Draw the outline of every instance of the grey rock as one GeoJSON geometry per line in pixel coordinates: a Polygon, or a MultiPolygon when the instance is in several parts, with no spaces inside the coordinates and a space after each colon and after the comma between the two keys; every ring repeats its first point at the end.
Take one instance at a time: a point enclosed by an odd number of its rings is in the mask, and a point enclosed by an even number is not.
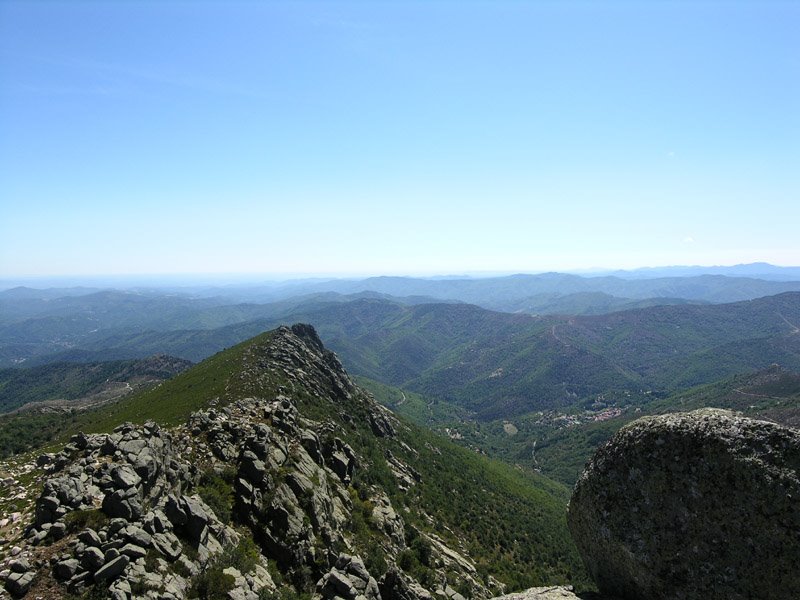
{"type": "Polygon", "coordinates": [[[172,527],[169,520],[162,510],[156,509],[147,514],[144,519],[144,530],[149,534],[162,533],[172,527]]]}
{"type": "Polygon", "coordinates": [[[52,454],[43,454],[38,456],[36,460],[36,464],[38,467],[42,467],[52,463],[54,458],[52,454]]]}
{"type": "Polygon", "coordinates": [[[81,552],[79,557],[80,563],[86,570],[93,572],[102,567],[105,562],[105,557],[103,552],[97,547],[87,547],[81,552]]]}
{"type": "Polygon", "coordinates": [[[78,536],[78,540],[87,546],[99,547],[103,544],[98,534],[91,528],[87,528],[81,532],[78,536]]]}
{"type": "Polygon", "coordinates": [[[195,544],[205,543],[208,536],[208,524],[211,519],[208,513],[206,505],[197,497],[188,497],[184,496],[181,500],[182,507],[187,516],[187,521],[184,527],[184,530],[191,541],[195,544]]]}
{"type": "Polygon", "coordinates": [[[351,600],[358,598],[365,598],[369,600],[381,600],[378,583],[369,573],[359,557],[342,554],[338,558],[335,565],[317,584],[317,590],[319,594],[328,599],[339,597],[351,600]]]}
{"type": "Polygon", "coordinates": [[[367,581],[370,579],[370,575],[365,566],[362,560],[358,557],[341,554],[337,560],[336,564],[336,568],[342,570],[355,577],[363,581],[367,581]]]}
{"type": "Polygon", "coordinates": [[[74,445],[78,449],[83,450],[87,448],[89,444],[89,439],[86,434],[81,432],[70,437],[70,443],[74,445]]]}
{"type": "Polygon", "coordinates": [[[145,448],[138,454],[133,462],[133,467],[138,476],[139,476],[145,481],[149,482],[153,480],[157,474],[159,469],[157,460],[154,454],[149,448],[145,448]]]}
{"type": "Polygon", "coordinates": [[[67,589],[73,593],[82,593],[87,583],[91,581],[92,573],[88,571],[78,571],[67,583],[67,589]]]}
{"type": "Polygon", "coordinates": [[[129,521],[137,519],[141,516],[142,510],[141,504],[136,497],[128,492],[135,491],[135,487],[129,490],[118,490],[106,495],[103,500],[102,507],[103,512],[111,517],[116,517],[125,519],[129,521]]]}
{"type": "Polygon", "coordinates": [[[130,600],[132,593],[132,589],[129,582],[124,579],[119,579],[110,586],[109,590],[112,600],[130,600]]]}
{"type": "Polygon", "coordinates": [[[141,478],[131,466],[123,465],[116,468],[112,471],[112,476],[115,486],[122,489],[127,489],[139,485],[141,482],[141,478]]]}
{"type": "Polygon", "coordinates": [[[240,463],[240,470],[247,480],[257,485],[259,485],[268,472],[265,463],[253,452],[248,450],[243,452],[240,463]]]}
{"type": "Polygon", "coordinates": [[[389,411],[379,406],[375,406],[368,416],[370,427],[373,433],[379,437],[394,437],[396,433],[390,415],[389,411]]]}
{"type": "Polygon", "coordinates": [[[451,600],[466,600],[463,595],[458,592],[448,585],[446,585],[444,591],[447,598],[451,600]]]}
{"type": "Polygon", "coordinates": [[[120,553],[129,556],[132,560],[136,560],[138,558],[146,556],[147,550],[140,546],[134,544],[128,543],[119,550],[120,553]]]}
{"type": "Polygon", "coordinates": [[[338,597],[349,599],[354,599],[358,594],[349,577],[340,571],[334,569],[327,573],[318,584],[318,592],[325,598],[331,599],[338,597]]]}
{"type": "Polygon", "coordinates": [[[45,483],[42,496],[53,496],[57,497],[60,504],[77,508],[83,500],[86,492],[84,483],[79,477],[65,476],[48,479],[45,483]]]}
{"type": "Polygon", "coordinates": [[[35,577],[35,573],[31,571],[23,573],[12,573],[6,581],[5,586],[8,592],[15,596],[22,596],[26,594],[30,588],[35,577]]]}
{"type": "Polygon", "coordinates": [[[351,481],[355,468],[355,454],[351,447],[338,438],[335,438],[331,446],[325,448],[325,453],[328,465],[337,475],[343,483],[347,484],[351,481]]]}
{"type": "Polygon", "coordinates": [[[106,564],[94,574],[94,579],[99,583],[116,579],[125,569],[131,560],[128,556],[124,554],[106,564]]]}
{"type": "Polygon", "coordinates": [[[23,573],[31,569],[31,565],[26,558],[21,558],[10,561],[8,564],[9,569],[15,573],[23,573]]]}
{"type": "Polygon", "coordinates": [[[405,547],[405,530],[403,521],[394,509],[388,497],[383,493],[372,498],[374,506],[372,513],[373,520],[376,528],[386,534],[397,547],[401,548],[405,547]]]}
{"type": "Polygon", "coordinates": [[[112,518],[109,523],[108,530],[111,535],[116,535],[120,531],[128,527],[128,523],[126,519],[122,518],[112,518]]]}
{"type": "Polygon", "coordinates": [[[57,562],[53,567],[53,573],[56,578],[62,580],[67,580],[74,576],[79,566],[79,561],[74,558],[70,558],[57,562]]]}
{"type": "Polygon", "coordinates": [[[173,496],[169,496],[164,509],[165,514],[174,527],[181,527],[186,524],[188,519],[184,508],[178,500],[178,499],[173,496]]]}
{"type": "Polygon", "coordinates": [[[155,534],[152,539],[153,547],[171,562],[175,561],[181,555],[182,551],[181,543],[173,533],[169,532],[165,533],[155,534]]]}
{"type": "Polygon", "coordinates": [[[119,548],[115,547],[110,547],[110,548],[103,550],[104,554],[104,559],[106,563],[118,557],[121,553],[119,548]]]}
{"type": "Polygon", "coordinates": [[[44,496],[39,499],[39,507],[43,510],[53,512],[60,506],[60,502],[57,497],[53,496],[44,496]]]}
{"type": "Polygon", "coordinates": [[[31,538],[31,542],[34,546],[44,541],[47,537],[48,533],[45,529],[41,531],[36,531],[31,538]]]}
{"type": "Polygon", "coordinates": [[[382,600],[432,600],[433,596],[417,582],[397,568],[392,566],[388,569],[379,582],[379,588],[382,600]]]}
{"type": "Polygon", "coordinates": [[[180,563],[185,570],[192,576],[197,575],[200,571],[200,566],[194,562],[184,555],[180,555],[176,560],[176,562],[180,563]]]}
{"type": "Polygon", "coordinates": [[[54,540],[60,540],[65,536],[67,528],[66,524],[62,521],[54,522],[48,532],[49,537],[54,540]]]}
{"type": "Polygon", "coordinates": [[[314,461],[316,463],[322,467],[324,464],[324,460],[322,452],[322,448],[318,437],[316,433],[310,430],[303,430],[300,435],[300,443],[314,461]]]}
{"type": "Polygon", "coordinates": [[[129,455],[135,458],[141,452],[146,448],[147,444],[146,440],[138,439],[133,439],[135,440],[126,441],[119,444],[118,449],[124,454],[129,455]]]}
{"type": "Polygon", "coordinates": [[[126,540],[122,538],[116,537],[104,543],[100,547],[104,553],[111,549],[118,549],[122,547],[126,542],[126,540]]]}
{"type": "Polygon", "coordinates": [[[55,495],[43,495],[36,500],[35,515],[35,520],[34,522],[37,527],[41,527],[42,525],[54,522],[57,518],[57,511],[60,507],[60,502],[55,495]]]}
{"type": "Polygon", "coordinates": [[[152,542],[152,536],[143,529],[133,524],[126,527],[121,533],[127,541],[142,547],[146,548],[150,546],[152,542]]]}
{"type": "Polygon", "coordinates": [[[290,472],[286,477],[286,483],[292,490],[296,497],[301,498],[308,497],[313,494],[314,486],[312,480],[300,471],[290,472]]]}
{"type": "Polygon", "coordinates": [[[687,413],[642,418],[623,428],[595,454],[575,487],[569,507],[568,524],[585,564],[602,593],[626,599],[658,599],[705,600],[768,597],[772,600],[800,599],[800,553],[798,549],[800,517],[800,432],[767,422],[751,420],[723,411],[705,409],[687,413]]]}

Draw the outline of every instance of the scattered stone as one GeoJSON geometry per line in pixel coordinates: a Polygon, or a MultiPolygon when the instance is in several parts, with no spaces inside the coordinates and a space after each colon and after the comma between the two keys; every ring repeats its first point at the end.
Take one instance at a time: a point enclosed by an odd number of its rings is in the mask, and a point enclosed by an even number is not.
{"type": "Polygon", "coordinates": [[[99,547],[103,544],[98,534],[92,528],[87,528],[78,535],[77,539],[83,543],[87,546],[100,548],[99,547]]]}
{"type": "Polygon", "coordinates": [[[113,470],[113,480],[118,488],[127,489],[139,485],[141,482],[141,478],[132,467],[126,465],[122,465],[113,470]]]}
{"type": "Polygon", "coordinates": [[[138,558],[143,557],[147,554],[147,550],[143,547],[132,544],[129,543],[122,547],[118,552],[127,556],[134,560],[138,558]]]}
{"type": "Polygon", "coordinates": [[[31,586],[35,577],[35,573],[31,571],[23,573],[12,573],[7,579],[5,583],[6,590],[14,596],[23,596],[27,593],[31,586]]]}
{"type": "Polygon", "coordinates": [[[67,580],[74,576],[79,566],[79,561],[73,558],[69,558],[56,563],[53,568],[53,573],[56,578],[62,580],[67,580]]]}
{"type": "Polygon", "coordinates": [[[31,566],[27,559],[23,558],[13,560],[8,563],[8,566],[11,571],[15,573],[23,573],[30,570],[31,566]]]}
{"type": "Polygon", "coordinates": [[[103,552],[97,547],[87,547],[84,551],[80,553],[79,560],[82,567],[89,571],[93,572],[102,567],[105,562],[105,557],[103,552]]]}

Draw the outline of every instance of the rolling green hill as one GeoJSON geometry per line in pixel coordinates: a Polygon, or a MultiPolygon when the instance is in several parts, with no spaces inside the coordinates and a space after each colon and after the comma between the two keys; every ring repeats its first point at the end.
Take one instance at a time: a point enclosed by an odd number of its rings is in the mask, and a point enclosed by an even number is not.
{"type": "Polygon", "coordinates": [[[487,311],[471,305],[435,305],[401,306],[378,300],[363,300],[295,313],[292,318],[313,323],[324,339],[355,373],[464,407],[484,420],[522,414],[535,410],[592,402],[600,395],[625,403],[649,401],[651,391],[663,394],[776,364],[800,370],[800,335],[795,324],[800,323],[800,293],[789,293],[751,301],[721,305],[661,306],[597,316],[535,317],[487,311]]]}
{"type": "Polygon", "coordinates": [[[538,471],[569,486],[573,485],[588,460],[599,446],[609,439],[623,425],[645,414],[658,414],[689,411],[706,407],[720,408],[738,411],[752,418],[765,419],[795,427],[800,427],[800,374],[773,365],[759,371],[742,374],[679,392],[664,398],[655,398],[637,407],[630,406],[622,410],[618,416],[604,417],[609,413],[573,411],[565,414],[553,411],[535,413],[508,420],[480,422],[467,418],[444,419],[432,424],[435,430],[457,432],[459,444],[480,450],[507,462],[538,471]],[[508,423],[513,424],[513,435],[509,435],[508,423]]]}
{"type": "Polygon", "coordinates": [[[89,363],[54,363],[38,367],[18,369],[0,369],[0,412],[8,412],[28,403],[57,400],[69,401],[100,393],[112,387],[122,387],[129,390],[133,388],[166,380],[192,365],[189,361],[164,355],[158,355],[147,358],[122,361],[113,361],[89,363]]]}
{"type": "Polygon", "coordinates": [[[794,292],[732,304],[658,306],[603,315],[534,317],[529,315],[493,312],[468,304],[403,304],[380,298],[328,302],[318,298],[292,305],[285,314],[214,329],[107,334],[63,355],[71,359],[105,357],[122,358],[162,352],[196,360],[284,322],[310,321],[353,373],[464,408],[485,420],[523,415],[534,410],[591,404],[601,395],[623,404],[647,402],[652,393],[663,395],[777,363],[791,369],[800,369],[800,294],[794,292]]]}

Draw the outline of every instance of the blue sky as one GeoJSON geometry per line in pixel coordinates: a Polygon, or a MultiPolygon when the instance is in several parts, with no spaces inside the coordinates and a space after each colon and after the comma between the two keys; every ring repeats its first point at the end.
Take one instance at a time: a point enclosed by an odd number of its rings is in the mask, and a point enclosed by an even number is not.
{"type": "Polygon", "coordinates": [[[557,270],[765,261],[791,266],[800,262],[800,2],[746,2],[93,2],[0,2],[0,276],[165,273],[371,274],[557,270]]]}

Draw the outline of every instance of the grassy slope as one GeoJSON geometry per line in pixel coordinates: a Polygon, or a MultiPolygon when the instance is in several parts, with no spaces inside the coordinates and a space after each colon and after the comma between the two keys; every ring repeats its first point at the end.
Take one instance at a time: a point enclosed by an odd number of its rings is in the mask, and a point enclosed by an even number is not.
{"type": "Polygon", "coordinates": [[[466,410],[456,405],[423,396],[414,392],[402,390],[365,377],[358,376],[354,378],[358,385],[370,392],[380,403],[413,422],[428,427],[451,423],[462,418],[468,418],[469,414],[466,410]]]}

